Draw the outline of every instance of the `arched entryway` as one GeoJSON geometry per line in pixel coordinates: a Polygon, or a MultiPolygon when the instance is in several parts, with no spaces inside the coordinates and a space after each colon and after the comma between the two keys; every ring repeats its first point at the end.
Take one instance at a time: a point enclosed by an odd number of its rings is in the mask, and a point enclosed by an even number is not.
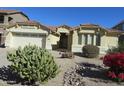
{"type": "Polygon", "coordinates": [[[68,35],[65,33],[61,33],[60,38],[59,44],[59,48],[64,49],[68,49],[68,35]]]}

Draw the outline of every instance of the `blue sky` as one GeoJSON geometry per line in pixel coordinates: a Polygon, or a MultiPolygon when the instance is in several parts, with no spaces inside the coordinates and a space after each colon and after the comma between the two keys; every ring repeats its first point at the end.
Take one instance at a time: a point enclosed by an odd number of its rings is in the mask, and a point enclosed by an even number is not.
{"type": "Polygon", "coordinates": [[[70,26],[76,26],[80,24],[90,23],[97,24],[98,24],[104,27],[109,28],[110,28],[115,25],[119,22],[123,20],[124,20],[124,8],[111,8],[113,7],[109,8],[105,7],[103,8],[95,7],[97,8],[93,7],[95,8],[91,7],[92,8],[82,7],[73,8],[75,7],[71,8],[73,7],[67,8],[62,8],[54,7],[56,8],[52,7],[54,8],[48,7],[17,7],[19,8],[15,7],[10,7],[12,8],[8,7],[4,8],[6,7],[2,8],[2,6],[0,9],[7,9],[18,10],[24,12],[31,20],[35,20],[41,22],[42,24],[49,25],[57,25],[66,24],[70,26]]]}

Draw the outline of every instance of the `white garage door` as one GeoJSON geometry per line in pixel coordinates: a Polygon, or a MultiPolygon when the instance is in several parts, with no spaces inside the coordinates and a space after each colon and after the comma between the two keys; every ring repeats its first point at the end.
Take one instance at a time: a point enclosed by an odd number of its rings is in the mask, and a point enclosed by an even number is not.
{"type": "Polygon", "coordinates": [[[12,43],[12,47],[17,48],[20,46],[23,47],[26,45],[31,44],[32,45],[36,45],[40,47],[44,48],[45,44],[44,46],[45,42],[43,41],[45,38],[45,36],[37,34],[19,34],[15,33],[17,34],[13,34],[12,43]]]}

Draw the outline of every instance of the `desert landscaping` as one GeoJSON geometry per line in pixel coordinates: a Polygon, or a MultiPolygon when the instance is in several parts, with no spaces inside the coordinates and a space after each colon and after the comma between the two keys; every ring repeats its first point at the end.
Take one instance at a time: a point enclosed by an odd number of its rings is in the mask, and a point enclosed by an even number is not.
{"type": "MultiPolygon", "coordinates": [[[[59,52],[57,51],[48,51],[51,52],[55,59],[55,61],[59,67],[59,72],[56,77],[50,80],[49,81],[39,85],[42,86],[75,86],[105,86],[124,85],[124,83],[118,83],[108,79],[105,75],[104,76],[107,67],[104,66],[102,60],[100,60],[100,57],[104,55],[100,55],[99,57],[95,58],[85,58],[81,56],[75,55],[74,58],[61,58],[61,56],[59,52]]],[[[22,85],[21,82],[16,82],[18,78],[13,74],[12,74],[11,70],[8,69],[8,65],[9,65],[12,63],[8,61],[6,57],[7,53],[7,51],[10,51],[10,49],[4,48],[0,48],[1,55],[0,56],[0,86],[6,86],[11,85],[18,86],[22,85]]]]}

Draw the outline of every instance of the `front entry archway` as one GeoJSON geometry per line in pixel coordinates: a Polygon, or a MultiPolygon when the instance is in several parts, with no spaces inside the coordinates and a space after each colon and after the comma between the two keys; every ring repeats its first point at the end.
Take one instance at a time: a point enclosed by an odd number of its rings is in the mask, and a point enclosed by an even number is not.
{"type": "Polygon", "coordinates": [[[59,48],[64,49],[68,49],[68,35],[65,33],[61,33],[59,45],[59,48]]]}

